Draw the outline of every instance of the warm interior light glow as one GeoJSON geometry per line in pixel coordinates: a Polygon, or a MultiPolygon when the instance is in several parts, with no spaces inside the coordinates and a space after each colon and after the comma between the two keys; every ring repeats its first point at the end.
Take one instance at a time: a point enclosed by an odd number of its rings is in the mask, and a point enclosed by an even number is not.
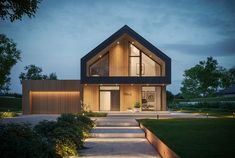
{"type": "Polygon", "coordinates": [[[67,93],[74,94],[78,94],[81,92],[77,91],[30,91],[31,94],[63,94],[67,93]]]}
{"type": "Polygon", "coordinates": [[[133,44],[134,44],[134,41],[130,42],[133,44]]]}
{"type": "Polygon", "coordinates": [[[120,43],[118,40],[117,42],[118,46],[120,43]]]}

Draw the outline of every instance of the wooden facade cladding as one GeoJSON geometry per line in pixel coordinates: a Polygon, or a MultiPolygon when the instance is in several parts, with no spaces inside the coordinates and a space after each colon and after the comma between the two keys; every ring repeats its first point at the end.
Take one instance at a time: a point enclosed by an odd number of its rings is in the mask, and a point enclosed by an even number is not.
{"type": "Polygon", "coordinates": [[[81,83],[84,84],[171,84],[171,59],[157,48],[150,43],[126,25],[116,32],[90,52],[81,59],[81,83]],[[129,55],[130,52],[129,47],[131,43],[142,52],[159,64],[159,67],[156,68],[156,76],[130,76],[129,67],[130,58],[129,55]],[[105,54],[109,54],[109,76],[96,75],[94,76],[90,75],[89,65],[93,63],[105,54]]]}
{"type": "Polygon", "coordinates": [[[99,111],[99,85],[85,85],[83,91],[83,102],[85,106],[85,107],[89,112],[89,110],[94,111],[99,111]]]}
{"type": "Polygon", "coordinates": [[[23,114],[31,114],[35,113],[39,114],[41,113],[45,114],[46,113],[50,114],[65,113],[76,113],[80,111],[81,111],[80,98],[82,94],[82,88],[79,80],[24,80],[22,84],[22,89],[23,93],[22,104],[23,114]]]}

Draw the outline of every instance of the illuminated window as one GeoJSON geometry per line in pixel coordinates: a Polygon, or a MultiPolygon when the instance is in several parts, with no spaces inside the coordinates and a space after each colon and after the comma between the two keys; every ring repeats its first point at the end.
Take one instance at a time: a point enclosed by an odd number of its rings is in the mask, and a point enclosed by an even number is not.
{"type": "Polygon", "coordinates": [[[130,44],[130,48],[129,71],[129,76],[160,76],[161,74],[161,68],[160,64],[159,64],[147,55],[139,50],[139,49],[132,44],[130,44]]]}
{"type": "Polygon", "coordinates": [[[92,64],[91,64],[89,69],[90,71],[90,76],[109,76],[109,55],[108,54],[104,55],[103,57],[101,57],[92,64]]]}

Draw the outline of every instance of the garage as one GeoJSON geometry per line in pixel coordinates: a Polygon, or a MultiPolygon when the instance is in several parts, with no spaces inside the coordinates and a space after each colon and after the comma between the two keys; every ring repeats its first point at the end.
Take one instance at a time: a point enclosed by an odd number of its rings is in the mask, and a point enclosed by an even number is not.
{"type": "Polygon", "coordinates": [[[74,113],[79,112],[80,108],[80,93],[78,92],[60,91],[58,92],[32,92],[30,93],[31,97],[31,113],[34,114],[50,114],[69,113],[74,113]]]}
{"type": "Polygon", "coordinates": [[[79,80],[24,80],[22,84],[23,86],[23,91],[22,106],[23,114],[51,114],[72,113],[77,113],[81,111],[81,105],[80,101],[81,97],[82,87],[79,80]]]}

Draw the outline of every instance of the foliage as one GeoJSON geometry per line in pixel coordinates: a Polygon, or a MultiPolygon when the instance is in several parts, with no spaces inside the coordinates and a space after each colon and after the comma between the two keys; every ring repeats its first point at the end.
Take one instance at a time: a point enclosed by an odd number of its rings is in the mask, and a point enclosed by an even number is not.
{"type": "Polygon", "coordinates": [[[205,110],[209,110],[225,112],[231,112],[231,113],[235,111],[235,102],[219,102],[213,101],[215,102],[199,102],[194,104],[180,103],[172,103],[168,105],[169,108],[175,110],[198,110],[196,111],[205,110]]]}
{"type": "Polygon", "coordinates": [[[86,112],[82,113],[84,116],[91,117],[106,117],[107,115],[107,113],[101,112],[97,112],[87,111],[89,112],[85,111],[86,112]]]}
{"type": "Polygon", "coordinates": [[[0,97],[10,97],[8,98],[12,97],[17,98],[22,98],[22,94],[18,93],[17,93],[5,92],[7,93],[2,93],[1,92],[0,97]]]}
{"type": "Polygon", "coordinates": [[[134,106],[134,108],[140,108],[141,106],[140,102],[136,102],[134,106]]]}
{"type": "Polygon", "coordinates": [[[89,135],[89,130],[90,130],[94,127],[94,123],[92,120],[85,116],[72,114],[62,114],[57,120],[57,122],[51,121],[43,121],[34,127],[34,130],[37,132],[48,141],[55,145],[56,151],[60,156],[65,157],[74,155],[78,155],[78,150],[82,148],[84,143],[84,139],[88,137],[89,135]]]}
{"type": "Polygon", "coordinates": [[[56,73],[53,73],[49,74],[49,76],[42,74],[42,68],[38,67],[34,65],[27,65],[29,66],[25,66],[24,70],[27,72],[23,73],[22,71],[19,77],[19,78],[22,84],[22,80],[47,80],[45,79],[50,80],[56,80],[57,78],[56,73]]]}
{"type": "Polygon", "coordinates": [[[173,100],[176,102],[216,102],[231,101],[235,101],[235,96],[220,96],[216,97],[202,97],[198,98],[184,99],[181,98],[173,100]]]}
{"type": "Polygon", "coordinates": [[[224,68],[221,67],[220,70],[220,74],[221,72],[220,77],[220,87],[223,88],[227,88],[231,86],[233,84],[235,84],[235,67],[232,68],[228,70],[224,68]]]}
{"type": "Polygon", "coordinates": [[[223,119],[219,118],[219,119],[215,118],[211,119],[206,118],[202,119],[192,119],[186,118],[188,119],[165,119],[153,120],[155,119],[147,120],[139,120],[147,128],[151,131],[168,146],[181,157],[199,158],[218,157],[228,158],[235,156],[235,134],[234,136],[235,128],[235,119],[223,119]]]}
{"type": "Polygon", "coordinates": [[[187,70],[185,70],[184,75],[184,79],[182,82],[181,92],[183,97],[187,99],[189,98],[200,97],[205,97],[212,96],[217,92],[218,88],[225,88],[231,85],[234,81],[234,76],[228,71],[224,68],[218,65],[218,64],[217,60],[213,59],[212,57],[208,57],[206,61],[200,61],[199,64],[198,64],[191,68],[187,70]]]}
{"type": "Polygon", "coordinates": [[[40,0],[4,0],[0,1],[0,18],[3,20],[10,19],[11,23],[12,22],[19,19],[20,21],[22,18],[22,16],[26,15],[30,18],[34,16],[35,16],[36,10],[38,9],[38,5],[40,2],[40,0]]]}
{"type": "Polygon", "coordinates": [[[7,111],[11,111],[18,112],[22,111],[22,98],[18,98],[6,97],[0,97],[0,111],[4,111],[3,112],[7,111]]]}
{"type": "Polygon", "coordinates": [[[44,139],[34,131],[31,128],[28,124],[0,124],[0,143],[1,141],[0,150],[0,157],[3,158],[15,157],[20,158],[26,158],[30,157],[39,158],[45,157],[50,158],[59,158],[59,155],[56,154],[55,149],[51,144],[44,139]]]}
{"type": "Polygon", "coordinates": [[[19,115],[15,112],[0,112],[0,118],[14,117],[18,116],[19,115]]]}
{"type": "Polygon", "coordinates": [[[166,91],[166,96],[168,104],[169,103],[174,101],[174,96],[170,91],[166,91]]]}
{"type": "Polygon", "coordinates": [[[0,35],[0,73],[0,93],[1,93],[5,92],[9,90],[10,80],[10,72],[12,68],[21,58],[20,56],[21,52],[16,47],[16,43],[14,43],[12,39],[7,38],[5,35],[1,34],[0,35]]]}

